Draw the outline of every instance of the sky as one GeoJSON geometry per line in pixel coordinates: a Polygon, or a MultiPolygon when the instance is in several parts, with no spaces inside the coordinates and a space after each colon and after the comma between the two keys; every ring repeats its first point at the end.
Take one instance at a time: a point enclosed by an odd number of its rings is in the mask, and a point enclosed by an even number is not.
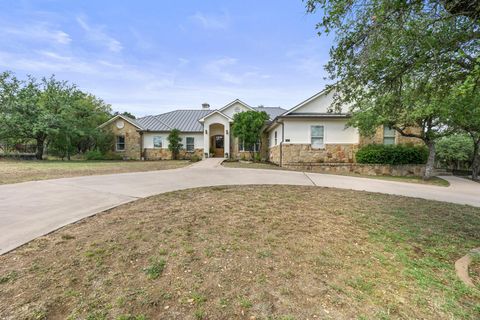
{"type": "Polygon", "coordinates": [[[115,111],[128,111],[137,116],[157,114],[176,109],[198,109],[206,101],[213,108],[219,108],[237,98],[252,106],[262,105],[272,107],[278,106],[288,109],[323,89],[328,81],[323,67],[328,60],[332,39],[324,35],[318,36],[315,26],[320,20],[320,14],[306,15],[303,0],[174,1],[118,0],[0,0],[0,71],[11,70],[21,79],[28,74],[38,78],[55,74],[58,79],[69,81],[109,103],[115,111]]]}

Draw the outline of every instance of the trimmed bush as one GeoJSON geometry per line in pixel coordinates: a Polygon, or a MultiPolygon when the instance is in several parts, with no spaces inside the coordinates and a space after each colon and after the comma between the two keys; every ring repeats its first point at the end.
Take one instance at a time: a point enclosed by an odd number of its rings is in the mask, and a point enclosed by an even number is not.
{"type": "Polygon", "coordinates": [[[398,145],[391,145],[371,144],[360,148],[356,154],[356,159],[358,163],[369,164],[384,164],[393,165],[416,164],[426,164],[428,156],[428,151],[426,147],[422,146],[398,145]]]}

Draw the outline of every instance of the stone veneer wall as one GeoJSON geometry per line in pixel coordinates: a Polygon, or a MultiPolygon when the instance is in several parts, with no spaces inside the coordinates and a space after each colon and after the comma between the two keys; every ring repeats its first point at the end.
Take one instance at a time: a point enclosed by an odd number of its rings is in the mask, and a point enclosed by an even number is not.
{"type": "MultiPolygon", "coordinates": [[[[172,159],[172,154],[170,150],[169,149],[161,148],[145,148],[144,150],[144,154],[145,160],[168,160],[172,159]]],[[[192,152],[188,152],[187,153],[185,149],[179,151],[179,159],[190,159],[193,155],[197,155],[200,159],[203,157],[203,148],[199,148],[197,149],[196,149],[192,152]]]]}
{"type": "Polygon", "coordinates": [[[269,162],[271,162],[275,164],[280,165],[280,145],[275,145],[277,146],[270,147],[269,150],[269,159],[268,157],[269,162]]]}
{"type": "MultiPolygon", "coordinates": [[[[230,153],[230,158],[235,159],[240,159],[251,160],[251,153],[247,151],[248,152],[245,152],[239,151],[238,146],[238,141],[239,139],[232,136],[230,143],[231,152],[230,153]]],[[[261,148],[260,152],[262,160],[267,160],[268,158],[269,150],[268,143],[269,143],[267,134],[263,134],[261,140],[261,148]]]]}
{"type": "Polygon", "coordinates": [[[125,151],[116,151],[114,146],[114,152],[122,157],[127,160],[139,160],[141,156],[141,136],[137,128],[128,122],[123,120],[125,126],[121,129],[117,128],[116,123],[119,120],[116,120],[104,127],[105,130],[109,130],[116,136],[120,135],[125,137],[125,151]]]}
{"type": "MultiPolygon", "coordinates": [[[[370,136],[360,136],[360,145],[363,146],[369,144],[383,144],[384,132],[383,126],[379,126],[375,131],[374,135],[370,136]]],[[[409,137],[402,136],[400,133],[396,132],[395,135],[395,144],[407,144],[422,145],[423,141],[417,138],[409,137]]],[[[404,131],[407,133],[417,133],[422,129],[418,128],[408,128],[404,131]]]]}
{"type": "Polygon", "coordinates": [[[282,164],[285,165],[291,163],[303,162],[314,163],[351,163],[355,162],[355,154],[358,149],[358,144],[326,144],[324,149],[313,149],[310,144],[282,144],[282,164]]]}
{"type": "Polygon", "coordinates": [[[423,176],[425,171],[425,165],[386,165],[346,163],[299,163],[289,163],[282,166],[286,168],[301,171],[305,171],[322,173],[343,174],[353,174],[372,175],[374,176],[379,175],[402,176],[423,176]]]}

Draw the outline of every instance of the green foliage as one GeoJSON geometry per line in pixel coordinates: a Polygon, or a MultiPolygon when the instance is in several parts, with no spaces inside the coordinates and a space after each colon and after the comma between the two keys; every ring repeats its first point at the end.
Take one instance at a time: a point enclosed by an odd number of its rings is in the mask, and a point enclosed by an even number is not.
{"type": "Polygon", "coordinates": [[[266,112],[248,111],[243,112],[235,113],[233,121],[232,132],[234,136],[244,143],[244,148],[247,150],[251,150],[256,143],[261,140],[261,133],[262,129],[265,125],[265,123],[269,118],[266,112]]]}
{"type": "Polygon", "coordinates": [[[177,129],[173,129],[169,134],[167,138],[169,142],[168,148],[172,153],[172,159],[176,160],[183,145],[181,142],[182,140],[180,136],[180,131],[177,129]]]}
{"type": "Polygon", "coordinates": [[[144,269],[145,274],[151,279],[155,279],[159,278],[163,271],[166,265],[166,260],[162,259],[155,258],[151,258],[150,261],[150,266],[144,269]]]}
{"type": "Polygon", "coordinates": [[[451,88],[465,81],[479,64],[480,43],[478,34],[479,19],[471,19],[468,15],[454,14],[445,8],[441,0],[408,2],[396,0],[307,0],[307,11],[312,13],[319,9],[323,11],[320,22],[317,26],[321,32],[334,33],[336,41],[330,51],[330,60],[326,67],[330,77],[336,84],[332,86],[337,92],[332,107],[333,111],[340,111],[342,107],[349,106],[352,114],[350,124],[359,128],[362,134],[372,133],[379,125],[387,125],[408,136],[407,127],[421,128],[420,133],[412,135],[423,140],[430,148],[430,155],[426,171],[427,177],[433,167],[435,152],[434,144],[437,139],[447,133],[444,128],[447,121],[443,116],[445,112],[445,106],[442,102],[451,94],[451,88]]]}
{"type": "Polygon", "coordinates": [[[450,167],[455,167],[459,169],[465,164],[471,161],[473,157],[473,148],[472,139],[468,136],[464,134],[457,134],[455,135],[449,136],[439,139],[436,146],[437,158],[438,161],[445,166],[450,167]]]}
{"type": "Polygon", "coordinates": [[[17,141],[35,141],[37,146],[37,159],[42,159],[44,147],[47,143],[55,155],[69,158],[73,153],[84,152],[93,148],[98,125],[106,121],[110,116],[110,106],[95,97],[80,90],[75,86],[65,81],[57,81],[53,75],[49,78],[44,78],[40,81],[30,77],[23,81],[17,79],[12,73],[6,72],[0,74],[0,124],[0,140],[17,141]]]}
{"type": "Polygon", "coordinates": [[[103,152],[97,149],[89,151],[88,150],[85,154],[85,159],[88,160],[123,160],[122,156],[115,153],[111,151],[103,152]]]}
{"type": "Polygon", "coordinates": [[[358,163],[371,164],[387,164],[391,165],[414,164],[422,164],[426,163],[428,155],[428,150],[424,147],[404,145],[391,145],[371,144],[360,148],[356,154],[356,159],[358,163]]]}

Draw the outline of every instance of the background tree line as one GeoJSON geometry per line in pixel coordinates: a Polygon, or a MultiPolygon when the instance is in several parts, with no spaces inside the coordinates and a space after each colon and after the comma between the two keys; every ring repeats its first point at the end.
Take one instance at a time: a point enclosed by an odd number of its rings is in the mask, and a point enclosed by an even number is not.
{"type": "Polygon", "coordinates": [[[306,0],[307,12],[314,13],[318,10],[322,11],[321,19],[317,26],[319,33],[333,33],[336,37],[330,52],[330,60],[326,66],[330,78],[335,84],[330,87],[338,92],[331,111],[338,111],[342,106],[349,105],[352,116],[350,124],[358,128],[362,134],[372,134],[379,125],[389,126],[404,136],[420,138],[429,149],[425,178],[431,177],[435,162],[437,142],[444,137],[460,133],[468,137],[473,150],[471,164],[474,179],[478,179],[480,168],[480,33],[480,2],[461,0],[412,0],[306,0]],[[412,126],[419,130],[411,131],[412,126]]]}
{"type": "Polygon", "coordinates": [[[53,76],[39,80],[29,76],[24,80],[19,80],[12,72],[2,72],[0,76],[0,143],[14,145],[18,143],[34,143],[36,147],[36,158],[39,160],[43,159],[44,150],[48,149],[49,154],[68,159],[73,155],[92,150],[98,150],[105,152],[112,150],[114,139],[112,135],[97,129],[100,124],[108,120],[112,115],[110,106],[100,99],[79,89],[66,81],[59,81],[53,76]]]}

